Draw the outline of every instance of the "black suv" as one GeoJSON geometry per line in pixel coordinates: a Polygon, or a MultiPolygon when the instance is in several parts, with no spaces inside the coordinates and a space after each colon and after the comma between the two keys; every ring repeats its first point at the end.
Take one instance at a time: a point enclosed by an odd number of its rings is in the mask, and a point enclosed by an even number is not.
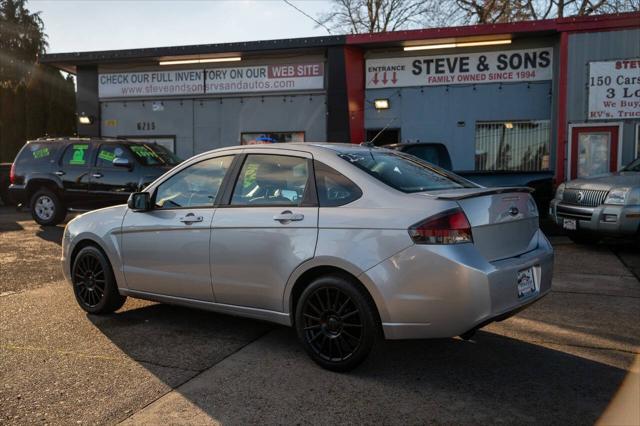
{"type": "Polygon", "coordinates": [[[87,210],[125,203],[130,193],[138,190],[148,184],[180,162],[172,152],[158,144],[116,139],[98,139],[56,138],[28,141],[18,154],[13,164],[10,176],[10,194],[16,202],[22,205],[28,205],[35,221],[42,225],[56,225],[64,220],[68,209],[87,210]]]}

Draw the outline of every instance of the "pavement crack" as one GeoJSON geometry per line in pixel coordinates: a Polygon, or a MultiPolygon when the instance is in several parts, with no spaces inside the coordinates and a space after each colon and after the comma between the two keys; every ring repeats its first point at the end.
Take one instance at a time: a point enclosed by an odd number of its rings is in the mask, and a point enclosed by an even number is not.
{"type": "Polygon", "coordinates": [[[142,359],[136,358],[132,358],[135,362],[148,364],[151,365],[159,367],[166,368],[181,370],[190,372],[199,373],[203,371],[205,370],[203,370],[187,368],[167,364],[159,363],[155,361],[153,361],[142,359]]]}

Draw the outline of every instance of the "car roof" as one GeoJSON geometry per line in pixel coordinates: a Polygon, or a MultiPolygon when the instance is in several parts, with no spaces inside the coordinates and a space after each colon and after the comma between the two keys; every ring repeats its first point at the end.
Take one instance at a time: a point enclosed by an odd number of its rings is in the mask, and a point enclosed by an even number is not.
{"type": "Polygon", "coordinates": [[[46,138],[40,138],[27,141],[27,143],[48,143],[71,142],[69,143],[81,142],[92,143],[90,142],[111,143],[119,143],[123,144],[132,143],[147,143],[151,144],[156,143],[151,141],[137,140],[134,138],[129,139],[127,138],[105,138],[93,137],[89,138],[79,137],[50,137],[46,138]]]}

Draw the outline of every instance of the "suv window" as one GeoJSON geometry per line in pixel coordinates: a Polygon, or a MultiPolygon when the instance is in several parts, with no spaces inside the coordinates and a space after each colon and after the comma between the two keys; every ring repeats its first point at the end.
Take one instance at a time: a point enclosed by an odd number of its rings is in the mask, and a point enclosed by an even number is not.
{"type": "Polygon", "coordinates": [[[62,166],[86,166],[88,161],[89,145],[88,143],[74,143],[67,146],[62,158],[62,166]]]}
{"type": "Polygon", "coordinates": [[[134,163],[133,159],[130,153],[123,146],[114,144],[102,144],[99,148],[97,157],[96,158],[96,167],[101,168],[106,168],[113,167],[113,160],[116,158],[125,158],[129,160],[132,165],[134,163]]]}
{"type": "Polygon", "coordinates": [[[164,165],[168,165],[173,166],[180,163],[180,159],[174,154],[166,148],[158,144],[152,143],[131,143],[127,145],[133,153],[143,165],[149,166],[164,165]]]}
{"type": "Polygon", "coordinates": [[[337,154],[341,158],[367,173],[376,179],[397,190],[408,193],[469,187],[476,187],[471,183],[453,174],[440,169],[409,155],[386,150],[372,149],[358,151],[354,150],[337,154]]]}
{"type": "Polygon", "coordinates": [[[264,206],[276,205],[281,206],[300,206],[303,200],[309,174],[307,158],[276,155],[251,154],[247,156],[235,186],[231,203],[233,205],[264,206]]]}
{"type": "Polygon", "coordinates": [[[16,164],[31,164],[35,166],[42,164],[46,164],[54,160],[56,152],[60,145],[50,142],[43,143],[33,142],[26,145],[24,149],[19,154],[16,159],[16,164]]]}
{"type": "Polygon", "coordinates": [[[345,176],[334,169],[318,161],[314,161],[314,165],[319,203],[320,207],[333,207],[345,205],[354,201],[362,196],[362,192],[359,187],[345,176]]]}
{"type": "Polygon", "coordinates": [[[180,171],[158,186],[155,197],[155,204],[157,208],[165,209],[187,207],[209,207],[213,206],[224,177],[232,162],[234,156],[228,156],[218,157],[196,163],[180,171]]]}

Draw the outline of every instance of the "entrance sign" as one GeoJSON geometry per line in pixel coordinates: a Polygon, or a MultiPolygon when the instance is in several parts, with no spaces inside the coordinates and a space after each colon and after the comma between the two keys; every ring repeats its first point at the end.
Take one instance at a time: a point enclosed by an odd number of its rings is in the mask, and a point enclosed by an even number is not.
{"type": "Polygon", "coordinates": [[[313,63],[277,64],[237,67],[227,67],[204,69],[132,72],[99,74],[99,98],[144,97],[152,97],[194,95],[260,92],[311,90],[324,89],[324,62],[313,63]]]}
{"type": "Polygon", "coordinates": [[[510,82],[552,80],[552,48],[534,49],[476,53],[463,53],[452,55],[434,55],[415,57],[372,59],[366,61],[366,89],[397,87],[424,86],[510,82]]]}
{"type": "Polygon", "coordinates": [[[589,67],[588,96],[588,104],[589,108],[588,115],[588,120],[633,119],[640,119],[640,59],[621,60],[600,62],[590,62],[589,67]]]}

